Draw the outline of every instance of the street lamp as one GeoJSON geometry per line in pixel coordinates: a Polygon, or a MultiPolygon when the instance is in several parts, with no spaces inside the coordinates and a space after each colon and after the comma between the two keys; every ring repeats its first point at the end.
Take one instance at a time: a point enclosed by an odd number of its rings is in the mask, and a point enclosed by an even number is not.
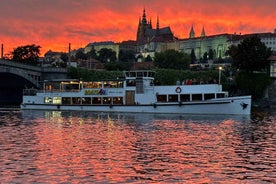
{"type": "Polygon", "coordinates": [[[222,67],[220,65],[219,70],[219,85],[221,82],[221,73],[222,67]]]}

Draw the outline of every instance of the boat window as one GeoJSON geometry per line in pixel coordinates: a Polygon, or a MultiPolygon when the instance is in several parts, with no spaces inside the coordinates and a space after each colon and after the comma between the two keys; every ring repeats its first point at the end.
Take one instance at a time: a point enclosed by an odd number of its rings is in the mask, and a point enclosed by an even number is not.
{"type": "Polygon", "coordinates": [[[178,95],[168,95],[168,101],[171,102],[178,102],[178,95]]]}
{"type": "Polygon", "coordinates": [[[143,77],[143,73],[141,72],[137,72],[137,77],[143,77]]]}
{"type": "Polygon", "coordinates": [[[102,83],[100,82],[84,82],[84,88],[101,88],[102,87],[102,83]]]}
{"type": "Polygon", "coordinates": [[[202,94],[192,94],[192,101],[202,101],[202,94]]]}
{"type": "Polygon", "coordinates": [[[224,98],[225,97],[225,93],[217,93],[217,98],[224,98]]]}
{"type": "Polygon", "coordinates": [[[136,86],[135,80],[127,80],[127,84],[125,85],[130,86],[136,86]]]}
{"type": "Polygon", "coordinates": [[[154,77],[155,73],[156,72],[149,72],[148,76],[150,77],[154,77]]]}
{"type": "Polygon", "coordinates": [[[180,99],[182,102],[186,101],[190,101],[190,94],[180,94],[180,99]]]}
{"type": "Polygon", "coordinates": [[[89,97],[83,97],[82,100],[82,104],[91,104],[91,98],[89,97]]]}
{"type": "Polygon", "coordinates": [[[113,97],[113,104],[123,104],[123,97],[113,97]]]}
{"type": "Polygon", "coordinates": [[[71,104],[71,98],[69,97],[63,97],[62,100],[62,104],[71,104]]]}
{"type": "Polygon", "coordinates": [[[53,97],[53,104],[61,104],[61,97],[53,97]]]}
{"type": "MultiPolygon", "coordinates": [[[[59,83],[59,86],[55,86],[49,88],[52,90],[56,90],[69,91],[78,91],[80,88],[80,83],[78,82],[63,82],[59,83]]],[[[55,82],[54,85],[56,85],[55,82]]],[[[46,88],[47,90],[47,85],[46,88]]]]}
{"type": "Polygon", "coordinates": [[[45,97],[44,99],[44,103],[49,104],[53,103],[52,102],[52,98],[50,97],[45,97]]]}
{"type": "Polygon", "coordinates": [[[99,97],[93,97],[92,100],[92,104],[101,104],[101,98],[99,97]]]}
{"type": "Polygon", "coordinates": [[[103,104],[111,104],[111,97],[103,97],[103,104]]]}
{"type": "Polygon", "coordinates": [[[104,82],[104,87],[107,88],[122,88],[123,86],[123,82],[121,81],[106,81],[108,82],[104,82]]]}
{"type": "Polygon", "coordinates": [[[165,95],[157,95],[157,102],[166,102],[167,100],[167,96],[165,95]]]}
{"type": "Polygon", "coordinates": [[[215,98],[215,94],[211,93],[213,94],[204,94],[204,100],[207,100],[215,98]]]}
{"type": "Polygon", "coordinates": [[[72,97],[72,104],[81,104],[81,98],[79,97],[72,97]]]}

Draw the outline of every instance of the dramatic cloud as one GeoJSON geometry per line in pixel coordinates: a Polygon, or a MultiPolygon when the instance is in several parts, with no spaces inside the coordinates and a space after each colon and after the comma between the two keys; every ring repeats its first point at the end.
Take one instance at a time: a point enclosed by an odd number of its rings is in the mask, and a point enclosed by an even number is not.
{"type": "Polygon", "coordinates": [[[242,1],[238,0],[184,0],[154,0],[150,1],[146,0],[139,1],[119,0],[50,0],[9,0],[1,2],[0,10],[0,43],[4,43],[6,53],[16,47],[25,44],[36,44],[41,46],[43,53],[50,49],[57,51],[67,51],[68,43],[72,43],[73,48],[83,47],[91,42],[100,41],[112,41],[119,42],[125,40],[135,39],[139,17],[141,17],[144,7],[146,10],[147,18],[152,20],[153,25],[155,28],[157,16],[159,16],[160,26],[170,26],[176,37],[187,38],[192,24],[198,36],[204,26],[207,35],[211,35],[225,33],[235,33],[272,32],[276,26],[276,0],[246,0],[242,1]]]}

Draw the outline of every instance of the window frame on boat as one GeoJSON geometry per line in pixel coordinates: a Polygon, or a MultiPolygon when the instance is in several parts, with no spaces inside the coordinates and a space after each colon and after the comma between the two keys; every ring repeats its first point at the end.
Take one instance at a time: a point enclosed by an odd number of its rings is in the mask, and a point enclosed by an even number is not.
{"type": "Polygon", "coordinates": [[[219,98],[223,98],[227,97],[227,93],[223,92],[221,93],[200,93],[176,94],[156,94],[156,101],[161,103],[174,102],[185,102],[198,101],[202,101],[214,99],[219,98]]]}
{"type": "MultiPolygon", "coordinates": [[[[120,105],[124,104],[124,97],[120,96],[115,96],[111,97],[59,97],[60,99],[60,104],[59,102],[55,104],[70,105],[108,105],[112,104],[116,105],[120,105]]],[[[45,104],[47,100],[48,104],[52,104],[52,98],[50,97],[44,97],[48,99],[43,101],[45,101],[45,104]]]]}

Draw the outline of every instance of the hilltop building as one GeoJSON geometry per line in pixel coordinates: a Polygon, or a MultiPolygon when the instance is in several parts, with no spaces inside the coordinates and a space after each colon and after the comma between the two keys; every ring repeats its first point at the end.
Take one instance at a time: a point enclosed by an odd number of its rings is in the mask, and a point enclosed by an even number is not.
{"type": "Polygon", "coordinates": [[[141,16],[139,19],[137,31],[137,35],[136,39],[137,47],[136,52],[141,54],[139,54],[139,55],[145,58],[149,56],[154,59],[155,52],[160,52],[166,50],[166,46],[167,42],[169,42],[177,40],[178,38],[174,36],[172,31],[171,30],[170,26],[164,27],[160,27],[159,17],[157,15],[156,27],[155,29],[153,28],[151,19],[148,20],[146,16],[146,12],[144,8],[142,18],[141,20],[141,16]]]}
{"type": "Polygon", "coordinates": [[[84,49],[84,53],[86,53],[93,49],[97,52],[104,48],[112,49],[116,54],[118,60],[120,52],[127,51],[131,51],[136,53],[136,61],[142,61],[146,58],[150,56],[151,59],[154,59],[156,52],[161,52],[169,49],[173,49],[188,54],[195,53],[196,58],[197,62],[202,61],[208,59],[209,63],[213,60],[220,59],[226,59],[230,56],[227,55],[228,48],[232,45],[238,45],[246,37],[255,35],[259,36],[261,40],[266,46],[272,50],[275,55],[276,51],[276,28],[273,33],[261,33],[247,34],[243,35],[234,33],[234,34],[225,33],[213,35],[207,35],[204,27],[203,26],[200,34],[196,34],[194,27],[194,24],[192,24],[189,34],[186,38],[179,38],[175,37],[170,27],[171,26],[164,27],[160,27],[159,17],[157,16],[155,29],[153,26],[152,20],[147,18],[146,11],[147,10],[143,9],[142,17],[139,18],[137,30],[136,35],[136,40],[132,40],[124,41],[120,43],[115,43],[111,41],[101,42],[97,42],[89,43],[84,49]]]}
{"type": "Polygon", "coordinates": [[[162,27],[159,26],[159,18],[157,15],[157,21],[155,30],[154,28],[153,28],[151,19],[147,21],[146,12],[144,8],[142,18],[143,19],[139,18],[139,19],[137,31],[137,35],[136,40],[138,45],[141,44],[157,40],[162,41],[171,41],[176,39],[176,38],[173,34],[170,27],[169,26],[160,28],[162,27]]]}

